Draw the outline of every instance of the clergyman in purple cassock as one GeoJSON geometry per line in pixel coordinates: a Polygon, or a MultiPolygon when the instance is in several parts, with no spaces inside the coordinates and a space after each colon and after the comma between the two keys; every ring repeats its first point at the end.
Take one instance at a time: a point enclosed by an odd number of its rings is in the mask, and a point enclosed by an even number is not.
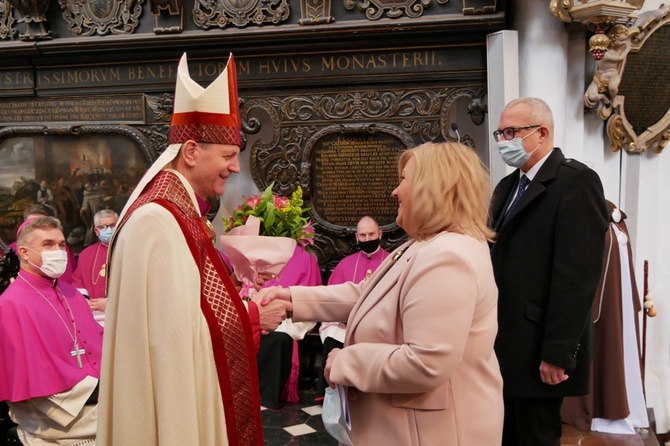
{"type": "Polygon", "coordinates": [[[94,230],[99,241],[87,247],[80,253],[77,268],[72,275],[71,284],[77,288],[81,293],[88,297],[88,302],[96,320],[104,327],[104,320],[106,304],[107,262],[108,245],[115,230],[118,220],[118,216],[114,210],[105,209],[97,212],[94,217],[94,230]]]}
{"type": "Polygon", "coordinates": [[[65,268],[65,241],[58,220],[52,217],[41,217],[33,220],[22,229],[27,233],[18,239],[18,253],[21,263],[19,275],[0,297],[0,400],[8,401],[14,422],[18,424],[18,435],[24,445],[41,441],[56,444],[60,441],[77,440],[83,445],[95,443],[97,412],[97,388],[100,372],[103,327],[96,323],[83,296],[73,287],[60,279],[65,268]]]}

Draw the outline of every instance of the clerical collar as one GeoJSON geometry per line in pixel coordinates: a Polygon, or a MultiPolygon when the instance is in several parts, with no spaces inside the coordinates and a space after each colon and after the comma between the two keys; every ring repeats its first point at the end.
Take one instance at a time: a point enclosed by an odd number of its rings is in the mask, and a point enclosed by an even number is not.
{"type": "Polygon", "coordinates": [[[196,198],[197,202],[200,212],[201,216],[207,216],[207,215],[211,209],[211,206],[207,201],[196,194],[196,198]]]}

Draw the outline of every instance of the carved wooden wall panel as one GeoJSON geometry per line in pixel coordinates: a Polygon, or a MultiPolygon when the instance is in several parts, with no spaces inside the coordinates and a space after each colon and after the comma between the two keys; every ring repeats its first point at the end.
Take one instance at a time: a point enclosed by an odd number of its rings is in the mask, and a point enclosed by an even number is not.
{"type": "Polygon", "coordinates": [[[12,15],[12,11],[11,6],[8,0],[0,0],[0,39],[13,39],[19,32],[14,28],[14,24],[15,20],[12,15]]]}
{"type": "Polygon", "coordinates": [[[72,34],[76,36],[89,36],[94,34],[103,35],[110,33],[115,34],[132,34],[139,25],[139,17],[142,11],[143,0],[58,0],[63,11],[63,15],[72,34]]]}
{"type": "Polygon", "coordinates": [[[337,0],[249,0],[145,0],[60,0],[52,2],[45,0],[27,2],[22,0],[1,0],[0,5],[0,41],[13,39],[15,35],[10,30],[16,30],[24,41],[35,41],[76,37],[137,34],[146,35],[178,34],[185,30],[199,32],[211,29],[274,27],[281,25],[324,28],[323,25],[351,25],[365,28],[382,19],[421,19],[432,18],[419,25],[432,27],[437,23],[445,23],[468,16],[489,17],[496,23],[495,28],[499,28],[503,23],[502,11],[496,0],[337,0]]]}
{"type": "Polygon", "coordinates": [[[105,133],[123,132],[153,159],[167,147],[177,62],[186,51],[192,77],[205,86],[224,68],[230,50],[236,55],[244,142],[248,141],[252,180],[262,189],[274,180],[277,192],[287,194],[300,184],[317,225],[317,252],[324,270],[355,249],[355,221],[361,211],[378,214],[385,232],[384,245],[391,248],[402,242],[404,234],[394,223],[396,204],[388,197],[397,180],[396,157],[403,150],[426,141],[456,140],[482,148],[488,140],[485,129],[486,35],[505,28],[504,3],[491,0],[61,0],[52,3],[40,23],[22,23],[26,13],[14,8],[9,0],[0,0],[0,50],[6,56],[0,69],[0,136],[39,131],[71,138],[93,130],[105,133]],[[340,183],[351,189],[347,194],[339,191],[341,171],[347,173],[340,183]],[[462,125],[459,136],[449,129],[455,121],[462,125]],[[367,201],[377,204],[378,209],[366,210],[367,201]],[[355,156],[350,167],[346,164],[349,156],[355,156]]]}
{"type": "MultiPolygon", "coordinates": [[[[452,88],[424,88],[381,90],[358,90],[320,94],[299,94],[258,98],[247,96],[241,112],[245,121],[254,116],[262,116],[262,124],[267,137],[250,147],[251,173],[255,183],[261,190],[274,181],[276,193],[290,195],[298,185],[302,186],[305,201],[317,230],[315,249],[321,265],[331,265],[354,249],[353,235],[358,217],[369,214],[377,218],[385,235],[385,246],[392,248],[404,242],[404,232],[395,224],[396,204],[389,194],[397,186],[396,158],[405,149],[430,141],[456,141],[455,137],[449,133],[448,116],[459,99],[466,99],[476,110],[484,94],[484,88],[456,87],[452,88]],[[339,150],[344,159],[353,146],[356,162],[347,168],[343,161],[339,171],[332,172],[332,166],[324,168],[325,162],[321,155],[330,149],[339,150]],[[338,184],[342,195],[328,198],[342,206],[338,209],[332,209],[317,200],[321,191],[329,187],[323,184],[333,173],[339,173],[338,184]],[[373,170],[380,163],[384,163],[384,168],[378,171],[373,170]],[[352,208],[343,208],[347,202],[352,208]]],[[[463,134],[460,141],[475,146],[471,135],[463,134]]],[[[474,123],[481,124],[476,114],[471,114],[474,123]]],[[[328,193],[335,193],[331,187],[328,193]]]]}
{"type": "Polygon", "coordinates": [[[206,29],[214,27],[225,28],[231,25],[238,27],[244,27],[250,24],[261,25],[267,23],[278,24],[287,20],[291,11],[287,0],[195,0],[194,21],[197,26],[206,29]]]}

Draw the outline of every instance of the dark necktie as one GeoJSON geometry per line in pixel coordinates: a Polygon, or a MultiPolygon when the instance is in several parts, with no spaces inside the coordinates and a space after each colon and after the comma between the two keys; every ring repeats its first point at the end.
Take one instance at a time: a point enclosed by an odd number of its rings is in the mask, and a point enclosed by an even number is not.
{"type": "Polygon", "coordinates": [[[513,201],[509,207],[504,217],[501,227],[505,225],[511,216],[514,209],[518,204],[523,194],[531,181],[530,181],[526,175],[522,175],[520,179],[518,187],[518,191],[513,201]]]}

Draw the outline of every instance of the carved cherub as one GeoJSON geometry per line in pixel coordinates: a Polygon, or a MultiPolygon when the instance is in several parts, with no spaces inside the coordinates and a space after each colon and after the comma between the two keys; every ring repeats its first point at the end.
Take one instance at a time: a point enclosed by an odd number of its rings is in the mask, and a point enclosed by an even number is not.
{"type": "Polygon", "coordinates": [[[610,47],[596,66],[596,73],[584,96],[584,101],[585,105],[588,109],[592,109],[598,106],[598,113],[602,119],[606,119],[611,113],[611,102],[617,94],[621,79],[621,67],[626,58],[630,48],[629,36],[627,27],[623,25],[615,25],[609,33],[611,43],[610,47]]]}

